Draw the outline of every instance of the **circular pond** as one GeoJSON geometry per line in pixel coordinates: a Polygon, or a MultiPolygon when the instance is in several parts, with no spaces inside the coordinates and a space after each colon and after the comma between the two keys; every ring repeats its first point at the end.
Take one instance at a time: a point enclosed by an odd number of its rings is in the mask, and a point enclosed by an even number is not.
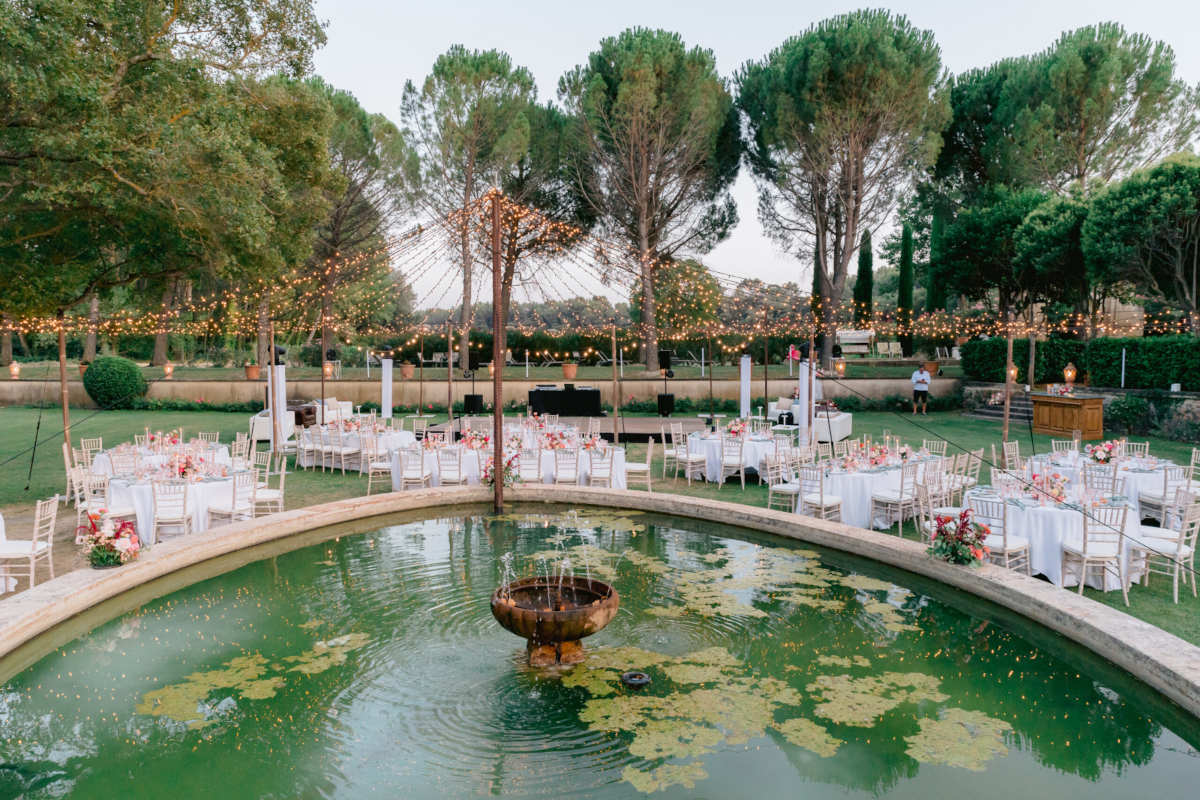
{"type": "Polygon", "coordinates": [[[714,524],[628,512],[538,506],[499,516],[465,516],[405,523],[329,540],[252,563],[153,600],[57,649],[0,688],[0,797],[244,798],[542,796],[783,797],[1074,797],[1176,796],[1200,771],[1197,723],[1107,666],[956,594],[849,558],[714,524]],[[509,577],[507,552],[517,576],[551,574],[568,558],[574,572],[610,582],[621,596],[620,611],[606,628],[585,641],[587,662],[572,668],[529,668],[524,641],[498,626],[489,608],[492,591],[509,577]],[[651,682],[637,689],[620,680],[627,671],[645,671],[651,682]]]}

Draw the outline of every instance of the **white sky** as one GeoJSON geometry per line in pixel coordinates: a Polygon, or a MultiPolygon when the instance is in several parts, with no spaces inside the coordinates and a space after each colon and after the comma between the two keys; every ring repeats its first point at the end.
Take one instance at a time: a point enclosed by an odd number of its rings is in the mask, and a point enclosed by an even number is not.
{"type": "MultiPolygon", "coordinates": [[[[399,102],[405,80],[422,81],[438,54],[457,42],[474,49],[501,49],[535,75],[541,100],[555,98],[559,75],[584,60],[600,39],[635,25],[679,31],[688,45],[701,45],[714,51],[720,72],[728,78],[745,61],[762,57],[785,39],[821,19],[861,7],[862,3],[763,0],[747,5],[709,0],[678,2],[611,0],[599,5],[541,0],[399,3],[376,0],[317,0],[318,15],[328,22],[328,44],[316,56],[316,71],[336,86],[354,93],[366,109],[399,120],[399,102]]],[[[1101,21],[1119,21],[1129,30],[1163,40],[1175,49],[1178,75],[1192,84],[1200,82],[1200,1],[1126,0],[1006,0],[997,4],[927,0],[921,2],[891,2],[888,7],[907,16],[916,26],[934,30],[946,68],[956,73],[1007,57],[1043,50],[1065,30],[1101,21]]],[[[711,267],[727,273],[757,277],[771,282],[798,281],[803,288],[811,281],[811,274],[793,259],[778,252],[758,226],[754,185],[744,169],[734,189],[741,219],[732,236],[703,258],[711,267]]],[[[420,306],[425,291],[416,286],[420,306]]]]}

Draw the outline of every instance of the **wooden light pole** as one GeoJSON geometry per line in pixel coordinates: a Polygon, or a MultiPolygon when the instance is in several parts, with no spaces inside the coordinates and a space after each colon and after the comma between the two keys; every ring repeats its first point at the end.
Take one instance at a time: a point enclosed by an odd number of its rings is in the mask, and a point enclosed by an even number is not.
{"type": "MultiPolygon", "coordinates": [[[[1006,349],[1005,386],[1003,410],[1002,441],[1007,442],[1009,438],[1011,400],[1014,382],[1012,313],[1010,309],[1006,317],[1006,349]]],[[[1009,467],[1005,463],[1005,468],[1009,467]]]]}
{"type": "Polygon", "coordinates": [[[66,360],[65,313],[60,309],[57,313],[58,329],[57,333],[60,391],[64,441],[70,449],[72,446],[70,427],[69,396],[69,389],[67,381],[66,360]]]}
{"type": "MultiPolygon", "coordinates": [[[[280,439],[279,414],[277,407],[277,378],[274,374],[274,367],[276,363],[275,336],[275,328],[273,319],[270,324],[269,345],[269,367],[268,396],[270,400],[270,411],[272,423],[272,437],[271,458],[273,462],[282,450],[280,439]]],[[[323,364],[321,373],[324,374],[323,364]]]]}
{"type": "Polygon", "coordinates": [[[493,190],[491,201],[492,223],[493,347],[493,459],[494,510],[498,513],[503,512],[503,470],[504,464],[503,441],[503,333],[505,329],[504,311],[502,304],[501,227],[500,194],[498,190],[493,190]]]}

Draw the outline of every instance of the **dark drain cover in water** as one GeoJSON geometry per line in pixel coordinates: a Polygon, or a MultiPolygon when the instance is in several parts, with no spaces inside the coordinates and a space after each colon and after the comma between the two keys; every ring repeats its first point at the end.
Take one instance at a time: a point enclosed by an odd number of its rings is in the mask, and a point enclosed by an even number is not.
{"type": "Polygon", "coordinates": [[[649,684],[651,680],[647,673],[639,671],[630,671],[622,673],[620,677],[622,682],[626,685],[632,688],[640,688],[649,684]]]}

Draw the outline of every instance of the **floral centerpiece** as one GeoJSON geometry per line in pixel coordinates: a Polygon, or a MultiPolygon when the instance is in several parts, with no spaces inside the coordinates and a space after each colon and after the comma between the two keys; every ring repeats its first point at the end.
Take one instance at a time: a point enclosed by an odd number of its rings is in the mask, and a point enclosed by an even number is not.
{"type": "Polygon", "coordinates": [[[1066,502],[1067,496],[1067,487],[1069,480],[1064,476],[1056,472],[1048,474],[1033,473],[1032,478],[1035,495],[1040,494],[1053,500],[1058,503],[1066,502]]]}
{"type": "MultiPolygon", "coordinates": [[[[176,471],[179,478],[186,478],[199,473],[200,466],[192,456],[188,455],[176,461],[176,471]]],[[[203,461],[202,457],[199,461],[203,461]]]]}
{"type": "Polygon", "coordinates": [[[603,439],[598,435],[594,434],[583,440],[582,447],[585,450],[594,451],[603,449],[603,439]]]}
{"type": "Polygon", "coordinates": [[[931,537],[930,546],[926,549],[930,555],[952,564],[975,566],[979,564],[991,553],[985,542],[990,530],[987,526],[974,522],[971,518],[971,510],[967,507],[957,517],[947,516],[937,516],[935,522],[936,528],[931,537]]]}
{"type": "Polygon", "coordinates": [[[437,450],[441,443],[440,438],[434,436],[426,435],[422,440],[423,448],[427,451],[432,451],[437,450]]]}
{"type": "Polygon", "coordinates": [[[1073,385],[1069,384],[1052,384],[1048,389],[1048,393],[1054,396],[1067,397],[1073,395],[1073,385]]]}
{"type": "MultiPolygon", "coordinates": [[[[514,485],[519,479],[519,452],[515,452],[504,457],[500,473],[500,477],[503,486],[508,487],[514,485]]],[[[481,480],[485,485],[494,486],[497,478],[494,457],[489,457],[485,462],[482,469],[481,480]]]]}
{"type": "Polygon", "coordinates": [[[544,419],[538,412],[531,412],[529,419],[530,425],[537,430],[545,429],[546,423],[544,419]]]}
{"type": "Polygon", "coordinates": [[[136,559],[140,551],[140,541],[132,522],[125,520],[115,523],[110,519],[103,519],[103,509],[98,513],[92,513],[87,516],[88,526],[80,526],[77,541],[81,538],[84,544],[89,547],[87,557],[92,567],[97,568],[115,567],[136,559]]]}
{"type": "Polygon", "coordinates": [[[747,424],[745,420],[739,418],[730,421],[726,426],[726,432],[733,437],[741,437],[747,432],[747,424]]]}
{"type": "Polygon", "coordinates": [[[149,435],[148,442],[160,446],[158,447],[178,445],[180,440],[176,431],[171,431],[165,434],[161,430],[149,435]]]}
{"type": "Polygon", "coordinates": [[[560,431],[543,433],[543,443],[544,449],[555,450],[564,450],[568,448],[569,444],[567,433],[560,431]]]}
{"type": "Polygon", "coordinates": [[[1110,462],[1114,456],[1117,450],[1117,442],[1110,440],[1096,444],[1087,446],[1085,450],[1087,456],[1097,463],[1106,464],[1110,462]]]}
{"type": "Polygon", "coordinates": [[[841,469],[847,472],[856,472],[859,468],[860,465],[858,459],[855,455],[847,455],[842,458],[840,463],[841,469]]]}
{"type": "Polygon", "coordinates": [[[464,444],[468,449],[475,450],[483,449],[489,446],[491,440],[490,435],[485,432],[468,429],[462,434],[462,440],[464,444]]]}

